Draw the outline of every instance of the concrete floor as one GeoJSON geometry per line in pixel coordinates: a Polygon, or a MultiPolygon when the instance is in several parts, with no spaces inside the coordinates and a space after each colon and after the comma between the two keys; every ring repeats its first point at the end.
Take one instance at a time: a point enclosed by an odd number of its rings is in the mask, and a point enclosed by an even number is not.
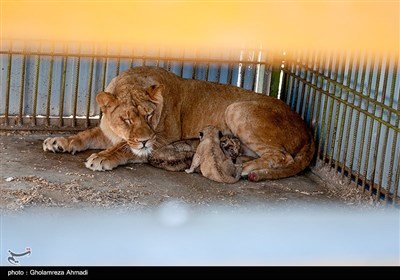
{"type": "MultiPolygon", "coordinates": [[[[187,174],[183,172],[169,172],[144,164],[131,164],[119,167],[113,171],[101,172],[95,172],[85,168],[84,161],[95,151],[86,151],[75,155],[50,153],[42,151],[42,141],[51,135],[47,133],[15,133],[1,132],[0,137],[1,169],[0,178],[0,188],[1,194],[0,209],[16,210],[34,206],[45,207],[91,207],[114,208],[122,207],[132,209],[148,209],[170,200],[177,200],[185,203],[204,206],[213,205],[219,205],[244,208],[271,207],[285,205],[313,205],[317,204],[328,205],[333,203],[348,204],[348,200],[343,199],[343,195],[337,195],[327,183],[321,180],[316,172],[309,169],[294,177],[278,180],[254,183],[242,180],[235,184],[227,184],[217,183],[207,179],[198,174],[187,174]]],[[[54,136],[63,134],[57,132],[54,136]]]]}

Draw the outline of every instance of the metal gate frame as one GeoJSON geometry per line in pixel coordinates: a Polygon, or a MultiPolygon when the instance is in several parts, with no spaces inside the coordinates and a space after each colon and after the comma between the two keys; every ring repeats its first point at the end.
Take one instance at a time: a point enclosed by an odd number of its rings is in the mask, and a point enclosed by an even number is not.
{"type": "Polygon", "coordinates": [[[313,132],[317,147],[317,159],[328,165],[342,175],[350,183],[375,196],[375,201],[384,200],[385,204],[391,201],[395,206],[399,201],[400,154],[400,110],[399,89],[400,79],[399,58],[386,54],[375,54],[366,52],[356,53],[342,52],[344,53],[313,51],[294,51],[286,55],[283,70],[282,99],[301,115],[313,132]]]}
{"type": "Polygon", "coordinates": [[[126,50],[119,46],[110,46],[100,47],[95,44],[85,45],[81,43],[57,43],[39,42],[27,44],[21,41],[3,40],[1,45],[0,56],[1,71],[0,76],[0,130],[16,130],[73,131],[95,126],[99,121],[101,113],[95,102],[96,93],[103,90],[111,80],[121,72],[129,68],[144,65],[162,67],[182,77],[231,84],[261,93],[268,94],[272,67],[267,64],[266,52],[260,49],[231,50],[222,52],[218,50],[210,51],[206,56],[195,51],[157,50],[144,47],[126,50]]]}

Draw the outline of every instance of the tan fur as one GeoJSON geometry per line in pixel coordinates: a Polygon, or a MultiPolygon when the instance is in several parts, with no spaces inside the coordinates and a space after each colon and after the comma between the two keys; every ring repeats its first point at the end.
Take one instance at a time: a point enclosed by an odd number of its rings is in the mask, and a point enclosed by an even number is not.
{"type": "Polygon", "coordinates": [[[103,151],[88,158],[87,167],[93,170],[107,170],[131,161],[140,162],[147,162],[148,156],[158,149],[176,141],[194,138],[202,128],[212,124],[224,133],[231,133],[240,139],[245,156],[249,155],[256,158],[244,163],[242,175],[248,175],[249,180],[256,181],[266,179],[276,179],[295,175],[309,165],[315,152],[313,139],[301,117],[283,102],[279,100],[229,85],[223,85],[204,81],[186,80],[157,67],[137,67],[122,73],[113,80],[104,93],[98,94],[96,101],[104,112],[100,128],[89,130],[68,138],[47,138],[43,144],[43,150],[58,152],[75,152],[87,149],[107,149],[103,151]],[[118,148],[120,138],[124,148],[118,148]]]}
{"type": "Polygon", "coordinates": [[[201,131],[200,142],[198,146],[191,165],[190,168],[184,171],[188,173],[193,173],[198,166],[203,176],[212,180],[223,183],[235,183],[240,179],[241,167],[237,167],[229,156],[227,156],[221,148],[220,142],[221,132],[213,126],[208,126],[201,131]]]}

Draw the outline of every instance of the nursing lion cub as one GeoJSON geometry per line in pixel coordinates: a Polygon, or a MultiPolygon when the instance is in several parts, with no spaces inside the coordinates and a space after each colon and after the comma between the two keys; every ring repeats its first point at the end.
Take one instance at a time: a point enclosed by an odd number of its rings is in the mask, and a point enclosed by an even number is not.
{"type": "MultiPolygon", "coordinates": [[[[155,167],[161,168],[170,171],[183,171],[191,166],[192,160],[200,141],[199,139],[189,139],[175,142],[158,149],[152,152],[148,158],[148,163],[155,167]]],[[[224,135],[220,140],[220,146],[223,151],[227,156],[231,158],[234,163],[236,163],[237,159],[241,154],[241,147],[240,140],[236,137],[232,135],[224,135]]]]}
{"type": "Polygon", "coordinates": [[[223,136],[221,132],[213,126],[208,126],[200,132],[200,142],[194,155],[190,168],[185,170],[186,173],[193,173],[198,166],[202,175],[207,178],[222,183],[235,183],[240,179],[241,173],[241,167],[237,166],[233,163],[232,158],[226,155],[220,145],[220,140],[223,136]]]}
{"type": "Polygon", "coordinates": [[[161,68],[155,67],[136,67],[122,73],[112,80],[105,90],[96,96],[96,100],[103,113],[100,126],[81,132],[74,136],[49,138],[44,141],[43,146],[45,151],[73,153],[89,149],[105,149],[101,152],[92,154],[86,161],[86,168],[97,171],[111,170],[119,165],[131,162],[147,162],[150,155],[158,149],[176,141],[195,138],[200,130],[209,125],[213,125],[225,134],[232,134],[239,138],[245,155],[255,158],[244,163],[242,174],[252,181],[282,178],[295,175],[308,166],[313,157],[315,148],[313,139],[301,117],[282,101],[277,99],[232,86],[209,82],[183,79],[161,68]]]}

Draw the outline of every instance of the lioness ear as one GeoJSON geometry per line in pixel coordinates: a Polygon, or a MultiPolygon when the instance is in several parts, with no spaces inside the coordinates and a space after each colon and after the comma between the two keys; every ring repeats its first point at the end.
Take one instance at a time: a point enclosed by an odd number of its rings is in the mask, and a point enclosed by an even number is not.
{"type": "Polygon", "coordinates": [[[153,101],[155,103],[160,103],[163,101],[162,92],[163,92],[165,88],[164,85],[160,84],[162,85],[153,85],[148,88],[147,88],[146,92],[147,92],[152,102],[153,101]]]}
{"type": "Polygon", "coordinates": [[[109,109],[116,106],[116,99],[111,93],[105,92],[101,92],[97,94],[96,99],[97,102],[100,107],[101,111],[104,113],[109,109]]]}

